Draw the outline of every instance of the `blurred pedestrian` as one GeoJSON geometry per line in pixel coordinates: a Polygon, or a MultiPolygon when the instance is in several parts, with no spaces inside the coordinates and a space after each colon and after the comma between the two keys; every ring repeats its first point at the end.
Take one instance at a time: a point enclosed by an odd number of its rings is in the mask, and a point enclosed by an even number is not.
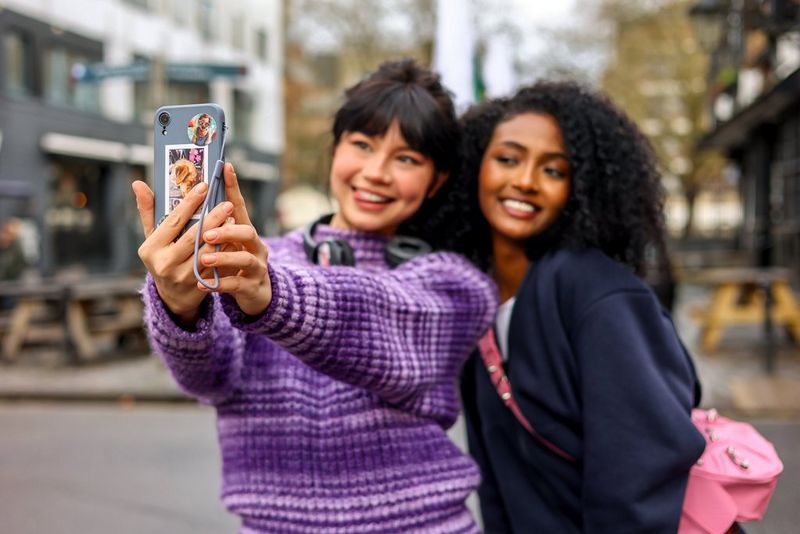
{"type": "Polygon", "coordinates": [[[20,237],[21,220],[12,217],[5,220],[0,227],[0,280],[6,281],[20,279],[27,266],[27,262],[20,237]]]}
{"type": "Polygon", "coordinates": [[[668,314],[643,280],[648,246],[663,252],[663,192],[653,152],[635,125],[605,97],[573,83],[541,83],[522,89],[510,99],[492,101],[469,110],[464,119],[464,165],[468,187],[467,219],[476,229],[465,251],[491,273],[498,286],[501,302],[492,334],[480,342],[487,365],[476,354],[467,365],[462,383],[470,449],[483,471],[479,495],[486,532],[677,532],[689,470],[704,449],[704,440],[690,420],[690,410],[700,401],[695,370],[668,314]]]}
{"type": "Polygon", "coordinates": [[[451,98],[434,74],[408,60],[388,63],[348,90],[333,123],[334,149],[329,181],[340,210],[284,237],[262,241],[252,226],[231,164],[225,166],[226,199],[206,216],[201,265],[220,269],[220,287],[212,295],[192,278],[192,230],[179,238],[179,231],[201,203],[207,188],[201,183],[154,232],[152,226],[152,192],[140,181],[134,187],[147,236],[139,254],[150,272],[144,292],[150,338],[182,389],[216,407],[223,462],[223,500],[229,509],[243,518],[242,532],[478,532],[464,501],[479,483],[476,465],[449,440],[446,432],[458,415],[457,377],[464,360],[493,317],[496,300],[493,282],[459,255],[440,251],[453,237],[439,227],[457,207],[449,203],[448,175],[455,162],[459,132],[451,98]]]}

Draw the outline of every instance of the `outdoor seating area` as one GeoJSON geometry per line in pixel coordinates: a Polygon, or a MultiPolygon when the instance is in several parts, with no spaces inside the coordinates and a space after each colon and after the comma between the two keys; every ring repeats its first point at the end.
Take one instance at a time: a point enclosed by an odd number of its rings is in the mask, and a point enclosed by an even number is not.
{"type": "Polygon", "coordinates": [[[68,364],[78,364],[94,361],[113,351],[117,352],[132,343],[142,347],[145,337],[142,322],[142,306],[139,291],[143,281],[138,277],[104,275],[100,276],[86,276],[76,280],[43,279],[0,283],[0,299],[4,304],[4,310],[0,314],[0,343],[2,358],[7,361],[18,361],[27,346],[46,345],[61,349],[68,364]]]}
{"type": "Polygon", "coordinates": [[[790,337],[796,342],[800,341],[800,308],[790,285],[790,270],[783,268],[758,268],[736,267],[707,269],[683,276],[683,281],[691,283],[710,286],[710,297],[708,303],[694,308],[690,311],[692,318],[700,324],[700,346],[707,354],[716,351],[726,329],[742,325],[765,325],[769,308],[770,328],[784,328],[790,337]]]}

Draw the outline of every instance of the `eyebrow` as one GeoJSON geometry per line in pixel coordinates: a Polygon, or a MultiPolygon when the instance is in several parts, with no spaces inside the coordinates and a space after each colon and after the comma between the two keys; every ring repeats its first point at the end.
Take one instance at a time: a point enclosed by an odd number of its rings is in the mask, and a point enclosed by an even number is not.
{"type": "MultiPolygon", "coordinates": [[[[527,147],[515,141],[511,140],[504,140],[499,143],[499,145],[505,146],[519,150],[524,151],[529,151],[527,147]]],[[[565,153],[559,152],[546,152],[545,156],[549,158],[562,158],[568,161],[570,160],[565,153]]]]}

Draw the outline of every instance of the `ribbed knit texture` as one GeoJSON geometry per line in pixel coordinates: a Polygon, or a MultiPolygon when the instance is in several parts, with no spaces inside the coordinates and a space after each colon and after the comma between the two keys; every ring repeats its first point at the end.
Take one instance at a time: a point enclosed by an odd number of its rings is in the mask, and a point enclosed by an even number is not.
{"type": "Polygon", "coordinates": [[[315,267],[306,259],[300,231],[268,242],[273,299],[262,317],[245,317],[228,295],[210,297],[194,332],[179,328],[167,312],[150,277],[143,291],[150,340],[184,391],[216,407],[223,464],[222,499],[229,510],[243,517],[242,532],[477,532],[464,501],[480,480],[476,465],[447,439],[446,431],[458,414],[457,380],[460,369],[480,335],[490,326],[496,305],[494,283],[457,254],[437,253],[420,256],[390,271],[383,258],[385,237],[319,226],[316,238],[343,237],[354,247],[357,267],[315,267]]]}

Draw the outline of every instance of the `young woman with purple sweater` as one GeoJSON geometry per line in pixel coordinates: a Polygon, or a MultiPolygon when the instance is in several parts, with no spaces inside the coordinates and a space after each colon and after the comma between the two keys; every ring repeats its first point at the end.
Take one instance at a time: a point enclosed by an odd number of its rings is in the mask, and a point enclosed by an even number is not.
{"type": "Polygon", "coordinates": [[[310,228],[263,242],[249,220],[232,165],[225,165],[226,199],[205,217],[201,265],[219,269],[220,288],[212,293],[193,279],[192,267],[193,229],[180,237],[180,230],[201,204],[207,188],[201,183],[156,230],[152,223],[153,195],[143,182],[133,184],[147,238],[138,253],[150,272],[143,291],[150,339],[183,390],[216,408],[223,465],[222,499],[229,510],[242,518],[241,532],[477,532],[477,528],[464,502],[480,481],[476,464],[447,439],[446,430],[455,421],[459,408],[457,377],[466,358],[494,317],[496,294],[493,282],[459,255],[441,251],[457,233],[444,227],[454,219],[456,190],[446,179],[455,162],[459,132],[450,97],[434,74],[408,61],[387,63],[349,90],[333,122],[334,149],[329,182],[340,211],[310,228]],[[398,235],[426,238],[434,250],[397,264],[393,238],[398,235]],[[330,239],[346,241],[352,249],[354,265],[324,265],[342,243],[324,243],[330,239]]]}

